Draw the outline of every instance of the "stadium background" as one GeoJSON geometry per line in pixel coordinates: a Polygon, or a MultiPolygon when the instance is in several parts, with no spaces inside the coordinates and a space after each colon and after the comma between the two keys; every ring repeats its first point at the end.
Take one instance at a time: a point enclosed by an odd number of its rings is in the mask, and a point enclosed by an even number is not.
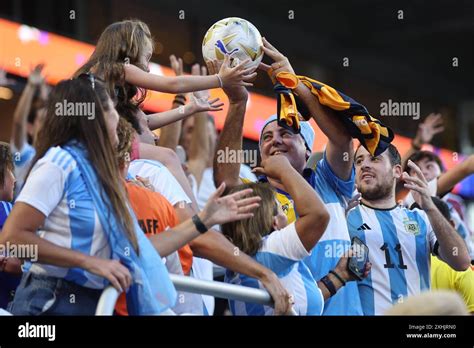
{"type": "MultiPolygon", "coordinates": [[[[393,128],[397,135],[395,142],[402,153],[407,149],[421,119],[432,112],[440,112],[444,115],[445,131],[433,139],[433,150],[440,153],[447,168],[456,164],[456,154],[470,154],[474,152],[474,89],[471,82],[474,72],[474,8],[469,0],[456,1],[456,7],[449,1],[431,1],[427,7],[425,1],[382,1],[372,0],[350,1],[255,1],[229,0],[225,1],[117,0],[2,0],[0,4],[0,68],[5,72],[0,75],[0,140],[8,142],[13,112],[30,70],[35,63],[46,62],[45,72],[51,84],[70,76],[92,51],[94,43],[104,28],[112,22],[128,18],[139,18],[149,25],[156,42],[152,70],[157,73],[172,74],[169,64],[169,55],[174,54],[184,59],[186,71],[195,62],[202,63],[201,44],[205,31],[217,20],[231,16],[242,17],[252,22],[269,41],[286,54],[297,72],[328,83],[364,104],[374,116],[393,128]],[[421,103],[420,120],[405,116],[380,117],[381,103],[390,101],[421,103]]],[[[264,73],[259,75],[250,97],[245,127],[245,148],[255,148],[261,121],[276,110],[270,82],[264,73]]],[[[470,227],[474,227],[474,175],[456,187],[455,191],[468,200],[470,227]]],[[[145,105],[148,111],[163,111],[170,107],[173,96],[152,92],[145,105]]],[[[321,151],[326,139],[318,132],[314,150],[321,151]]],[[[226,110],[215,114],[218,129],[223,125],[226,110]]],[[[218,97],[223,95],[218,91],[213,91],[218,97]]]]}

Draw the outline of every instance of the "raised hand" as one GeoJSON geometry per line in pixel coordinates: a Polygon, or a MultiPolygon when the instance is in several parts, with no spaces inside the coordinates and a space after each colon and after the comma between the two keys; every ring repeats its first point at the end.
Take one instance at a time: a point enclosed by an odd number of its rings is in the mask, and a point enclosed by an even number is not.
{"type": "Polygon", "coordinates": [[[280,72],[289,72],[293,74],[295,73],[287,57],[281,53],[263,37],[263,45],[264,43],[263,49],[265,54],[274,61],[271,65],[266,64],[262,62],[259,66],[259,69],[266,71],[272,80],[273,84],[275,81],[275,76],[280,72]]]}
{"type": "Polygon", "coordinates": [[[42,72],[44,68],[45,64],[37,64],[32,70],[28,78],[28,82],[31,86],[36,87],[37,87],[41,86],[44,82],[44,77],[42,76],[42,72]]]}
{"type": "Polygon", "coordinates": [[[172,55],[168,58],[170,59],[171,67],[175,73],[176,76],[180,76],[183,75],[183,62],[182,58],[177,59],[175,55],[172,55]]]}
{"type": "Polygon", "coordinates": [[[254,191],[251,189],[245,189],[227,196],[221,197],[225,189],[225,183],[223,183],[211,196],[208,200],[203,210],[200,214],[202,214],[202,222],[208,227],[218,224],[223,224],[229,222],[245,219],[253,217],[252,211],[259,207],[259,203],[262,199],[258,196],[253,196],[247,197],[254,191]]]}
{"type": "MultiPolygon", "coordinates": [[[[243,86],[236,85],[238,86],[223,86],[223,90],[228,97],[231,104],[241,102],[246,102],[248,98],[248,93],[247,89],[243,86]]],[[[213,61],[206,62],[209,74],[213,75],[218,73],[222,66],[222,62],[215,60],[211,60],[213,61]]]]}
{"type": "Polygon", "coordinates": [[[247,59],[236,66],[232,68],[230,64],[230,55],[225,55],[224,61],[219,71],[218,75],[222,83],[222,88],[237,86],[253,86],[252,82],[245,82],[251,80],[256,77],[257,73],[253,72],[254,68],[245,68],[245,66],[251,59],[247,59]]]}
{"type": "Polygon", "coordinates": [[[190,101],[188,105],[190,109],[192,114],[200,112],[213,111],[218,111],[222,110],[222,106],[225,104],[221,102],[219,102],[219,98],[216,98],[209,100],[209,96],[208,98],[197,98],[193,95],[192,97],[191,95],[190,101]]]}
{"type": "Polygon", "coordinates": [[[429,144],[434,136],[439,133],[444,131],[442,115],[440,114],[430,113],[423,122],[419,124],[416,136],[413,141],[415,146],[420,147],[425,144],[429,144]]]}
{"type": "Polygon", "coordinates": [[[404,187],[410,190],[415,201],[420,207],[422,209],[432,208],[434,204],[431,198],[431,193],[428,186],[428,183],[421,170],[415,163],[409,160],[407,164],[410,169],[414,171],[415,175],[411,176],[406,172],[402,173],[402,178],[405,182],[404,187]]]}
{"type": "Polygon", "coordinates": [[[276,179],[281,179],[282,175],[286,174],[294,170],[290,163],[286,157],[282,155],[274,155],[269,157],[262,161],[260,167],[256,167],[251,171],[257,175],[264,175],[271,178],[276,179]]]}

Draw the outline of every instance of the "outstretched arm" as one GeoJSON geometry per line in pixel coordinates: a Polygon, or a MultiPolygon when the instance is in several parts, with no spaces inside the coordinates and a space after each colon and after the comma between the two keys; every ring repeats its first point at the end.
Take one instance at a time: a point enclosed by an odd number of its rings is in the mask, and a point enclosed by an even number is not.
{"type": "MultiPolygon", "coordinates": [[[[326,157],[331,168],[338,177],[343,180],[348,180],[351,175],[354,158],[353,139],[340,122],[332,109],[320,104],[320,102],[301,81],[293,91],[307,107],[311,116],[316,122],[321,131],[328,137],[328,141],[326,149],[326,157]]],[[[274,60],[272,66],[261,63],[260,68],[268,72],[273,82],[278,72],[289,72],[294,74],[294,71],[288,59],[273,46],[264,38],[263,40],[264,44],[263,50],[267,56],[274,60]]]]}
{"type": "Polygon", "coordinates": [[[193,96],[192,96],[190,101],[187,105],[181,106],[175,109],[159,113],[151,114],[147,116],[149,129],[153,131],[154,130],[170,124],[174,122],[179,121],[196,113],[199,113],[211,111],[218,111],[222,110],[223,103],[219,103],[219,97],[211,100],[205,99],[199,99],[193,96]]]}
{"type": "Polygon", "coordinates": [[[422,146],[431,142],[433,137],[437,134],[444,131],[443,120],[441,114],[430,113],[423,122],[418,125],[417,133],[414,139],[412,140],[410,149],[402,156],[402,165],[405,166],[407,160],[417,151],[421,150],[422,146]]]}
{"type": "MultiPolygon", "coordinates": [[[[224,181],[229,188],[241,184],[239,176],[240,168],[240,163],[228,163],[220,161],[219,153],[223,153],[227,151],[238,151],[242,149],[243,127],[248,97],[248,93],[245,87],[239,86],[232,88],[223,88],[229,99],[229,107],[224,126],[221,132],[214,157],[213,165],[214,181],[217,187],[224,181]]],[[[208,67],[211,73],[216,70],[217,62],[212,62],[208,67]]]]}
{"type": "Polygon", "coordinates": [[[30,112],[35,92],[44,82],[41,73],[44,66],[43,64],[39,64],[34,68],[29,77],[14,113],[12,129],[11,142],[17,150],[21,150],[26,141],[27,131],[26,132],[27,117],[30,112]]]}
{"type": "Polygon", "coordinates": [[[458,183],[468,176],[474,174],[474,155],[471,155],[465,160],[451,169],[442,174],[438,179],[437,184],[437,192],[440,197],[447,193],[458,183]]]}
{"type": "Polygon", "coordinates": [[[166,93],[184,93],[222,87],[243,86],[252,86],[252,84],[245,81],[254,77],[256,73],[251,73],[251,69],[245,69],[245,65],[248,61],[245,61],[233,68],[230,67],[230,59],[227,54],[220,70],[217,74],[209,76],[180,76],[172,77],[160,76],[146,72],[134,65],[128,64],[124,64],[125,80],[131,84],[140,87],[166,93]]]}
{"type": "MultiPolygon", "coordinates": [[[[226,185],[222,184],[209,198],[203,210],[197,214],[204,225],[210,227],[215,225],[249,218],[253,217],[252,210],[258,208],[261,198],[257,196],[247,197],[252,193],[252,189],[243,190],[231,195],[221,197],[226,185]]],[[[187,220],[176,226],[161,233],[151,236],[150,240],[161,256],[165,257],[182,247],[195,238],[201,235],[194,224],[191,219],[187,220]]]]}
{"type": "Polygon", "coordinates": [[[416,203],[424,210],[428,217],[439,244],[439,254],[440,258],[451,266],[454,270],[463,271],[467,269],[470,265],[470,260],[467,248],[463,240],[450,223],[445,219],[432,200],[427,182],[418,166],[411,161],[408,161],[408,166],[415,172],[415,176],[411,176],[405,171],[402,177],[405,182],[405,187],[411,190],[416,203]]]}

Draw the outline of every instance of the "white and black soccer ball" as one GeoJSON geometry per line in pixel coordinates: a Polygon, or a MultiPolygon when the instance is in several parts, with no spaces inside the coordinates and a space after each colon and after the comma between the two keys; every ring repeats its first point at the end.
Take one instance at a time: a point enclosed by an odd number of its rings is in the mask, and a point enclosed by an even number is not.
{"type": "Polygon", "coordinates": [[[231,67],[235,66],[250,57],[250,61],[245,68],[257,68],[261,61],[264,53],[262,48],[263,44],[261,36],[259,32],[255,26],[247,20],[236,17],[230,17],[221,20],[212,25],[207,32],[203,40],[202,47],[203,57],[206,63],[215,59],[222,61],[225,54],[229,54],[231,58],[231,67]]]}

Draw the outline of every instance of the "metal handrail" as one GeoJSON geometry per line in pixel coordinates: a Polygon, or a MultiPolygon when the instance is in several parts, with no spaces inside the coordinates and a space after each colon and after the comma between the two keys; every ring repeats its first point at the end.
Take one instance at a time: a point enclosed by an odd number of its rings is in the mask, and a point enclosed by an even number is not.
{"type": "MultiPolygon", "coordinates": [[[[170,274],[171,280],[177,290],[186,292],[212,296],[232,300],[256,303],[273,307],[273,300],[267,291],[259,289],[213,281],[202,280],[186,276],[170,274]]],[[[96,311],[96,315],[113,315],[116,302],[120,294],[114,287],[108,286],[103,292],[99,300],[96,311]]],[[[163,313],[165,315],[170,315],[174,314],[171,310],[163,313]]]]}

